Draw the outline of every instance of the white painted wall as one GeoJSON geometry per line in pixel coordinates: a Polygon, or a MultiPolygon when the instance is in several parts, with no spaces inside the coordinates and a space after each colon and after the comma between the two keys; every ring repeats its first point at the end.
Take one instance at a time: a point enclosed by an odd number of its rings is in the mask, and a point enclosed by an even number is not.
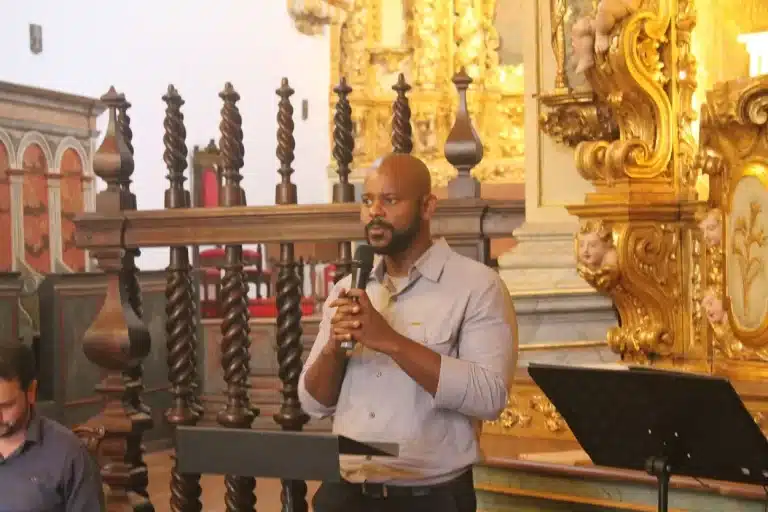
{"type": "MultiPolygon", "coordinates": [[[[277,88],[285,75],[293,86],[297,145],[294,176],[302,203],[327,202],[326,165],[329,159],[327,92],[329,85],[329,46],[327,36],[308,37],[295,31],[282,0],[226,0],[216,3],[204,0],[138,0],[110,3],[93,0],[34,0],[15,3],[14,9],[4,9],[0,21],[0,46],[3,50],[0,72],[3,80],[97,97],[113,85],[133,103],[131,114],[136,167],[133,187],[141,209],[163,208],[166,169],[162,160],[164,104],[161,99],[169,83],[173,83],[186,101],[184,110],[190,153],[194,144],[205,145],[212,136],[218,140],[221,100],[217,97],[226,81],[231,81],[242,97],[239,104],[243,120],[245,154],[244,181],[249,205],[273,204],[277,178],[276,139],[277,88]],[[43,25],[43,53],[34,56],[29,49],[29,23],[43,25]],[[300,121],[301,99],[309,100],[309,120],[300,121]]],[[[143,269],[166,267],[167,250],[145,250],[139,262],[143,269]]]]}

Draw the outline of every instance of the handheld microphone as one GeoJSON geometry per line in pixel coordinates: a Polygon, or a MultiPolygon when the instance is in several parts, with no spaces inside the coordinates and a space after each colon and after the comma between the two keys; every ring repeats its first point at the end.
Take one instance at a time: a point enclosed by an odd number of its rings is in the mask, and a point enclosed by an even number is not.
{"type": "MultiPolygon", "coordinates": [[[[352,288],[365,290],[373,267],[374,253],[372,247],[368,245],[359,245],[356,250],[353,263],[352,276],[352,288]]],[[[350,340],[341,342],[341,348],[347,351],[353,350],[355,344],[355,340],[350,340]]]]}

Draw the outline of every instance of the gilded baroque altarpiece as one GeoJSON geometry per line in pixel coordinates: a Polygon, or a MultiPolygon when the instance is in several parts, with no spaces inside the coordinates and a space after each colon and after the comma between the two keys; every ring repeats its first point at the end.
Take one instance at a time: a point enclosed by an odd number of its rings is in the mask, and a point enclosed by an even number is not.
{"type": "MultiPolygon", "coordinates": [[[[729,376],[761,428],[768,429],[768,388],[762,384],[768,374],[768,102],[768,77],[744,78],[720,84],[707,94],[700,115],[699,142],[694,136],[694,97],[698,84],[697,62],[691,42],[697,16],[693,0],[600,0],[592,13],[571,21],[570,54],[565,49],[564,29],[568,8],[557,0],[551,2],[553,53],[559,69],[552,94],[540,98],[550,109],[541,120],[542,131],[575,149],[576,170],[595,187],[583,203],[567,207],[581,222],[573,245],[578,272],[591,286],[614,299],[621,323],[607,333],[607,344],[626,361],[729,376]],[[571,65],[584,75],[589,88],[573,90],[568,82],[571,65]],[[697,185],[702,175],[709,178],[709,193],[701,195],[697,185]],[[615,123],[615,129],[606,130],[605,117],[615,123]]],[[[573,439],[562,419],[534,385],[523,383],[511,395],[509,405],[499,421],[486,425],[485,432],[560,441],[573,439]]]]}
{"type": "MultiPolygon", "coordinates": [[[[499,52],[514,45],[518,30],[508,23],[495,23],[498,13],[506,13],[522,0],[354,0],[350,5],[343,22],[331,25],[331,83],[336,85],[343,76],[353,90],[350,99],[355,133],[354,166],[358,172],[371,164],[377,158],[390,151],[392,105],[395,95],[392,89],[399,73],[403,73],[412,88],[409,94],[414,142],[413,153],[428,162],[437,186],[444,186],[456,172],[442,154],[444,143],[453,124],[457,98],[451,78],[463,68],[473,80],[469,90],[468,105],[473,122],[484,145],[484,159],[472,172],[481,182],[504,183],[524,181],[523,162],[522,61],[508,63],[501,60],[499,55],[514,55],[514,51],[499,52]]],[[[331,90],[328,104],[333,112],[337,98],[331,90]]]]}

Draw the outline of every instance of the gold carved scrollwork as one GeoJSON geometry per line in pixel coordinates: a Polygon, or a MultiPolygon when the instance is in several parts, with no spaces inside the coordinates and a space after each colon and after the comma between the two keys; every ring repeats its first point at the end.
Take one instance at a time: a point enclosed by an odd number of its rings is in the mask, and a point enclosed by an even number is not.
{"type": "Polygon", "coordinates": [[[613,299],[622,321],[608,332],[607,342],[625,360],[637,362],[673,361],[691,353],[695,337],[692,319],[697,302],[691,284],[698,279],[699,295],[704,284],[695,254],[700,251],[696,217],[699,206],[695,185],[698,177],[691,126],[693,120],[692,95],[695,88],[696,62],[690,51],[690,33],[695,24],[693,5],[689,0],[600,0],[593,17],[585,17],[573,25],[572,39],[579,69],[584,72],[598,103],[607,104],[618,127],[618,136],[579,142],[575,153],[577,171],[595,186],[595,192],[588,194],[584,205],[568,206],[569,212],[579,217],[582,225],[576,244],[579,274],[590,284],[613,299]],[[587,246],[596,244],[601,240],[604,260],[596,259],[587,246]]]}
{"type": "Polygon", "coordinates": [[[486,422],[486,430],[497,430],[504,432],[515,429],[536,429],[551,434],[562,435],[570,432],[566,422],[547,398],[537,390],[531,392],[527,390],[510,394],[508,399],[507,406],[497,420],[490,422],[486,422]]]}
{"type": "Polygon", "coordinates": [[[612,298],[621,315],[621,326],[610,329],[607,336],[608,345],[625,360],[643,362],[671,354],[674,348],[673,342],[683,329],[681,324],[679,303],[682,295],[680,253],[680,229],[670,217],[670,223],[632,222],[616,217],[612,220],[611,204],[600,208],[571,207],[573,212],[582,218],[581,228],[576,238],[576,250],[578,257],[577,271],[590,285],[612,298]]]}
{"type": "Polygon", "coordinates": [[[713,337],[717,369],[750,377],[768,373],[763,365],[768,361],[768,278],[765,267],[768,254],[768,129],[768,76],[721,83],[707,94],[707,101],[702,107],[700,142],[697,164],[709,178],[710,193],[707,210],[702,216],[700,226],[708,247],[705,263],[708,269],[700,303],[713,337]]]}
{"type": "Polygon", "coordinates": [[[597,102],[594,94],[591,90],[581,92],[556,93],[539,96],[540,101],[550,109],[542,113],[540,120],[540,126],[543,132],[553,138],[556,142],[564,144],[570,147],[576,147],[580,142],[599,140],[614,140],[618,138],[618,128],[607,105],[597,102]]]}
{"type": "Polygon", "coordinates": [[[354,0],[287,0],[287,8],[297,30],[306,35],[319,35],[324,31],[326,26],[336,23],[340,23],[344,21],[346,15],[352,8],[354,0]]]}
{"type": "Polygon", "coordinates": [[[622,0],[601,0],[594,20],[586,20],[587,36],[592,34],[594,48],[586,45],[594,64],[584,66],[587,79],[599,98],[609,105],[619,126],[620,137],[615,141],[605,140],[585,142],[577,147],[576,156],[577,167],[584,178],[595,184],[598,194],[615,193],[628,188],[633,181],[643,180],[645,189],[652,189],[657,199],[663,194],[670,198],[691,195],[695,181],[693,166],[693,142],[690,125],[693,119],[692,96],[695,89],[695,60],[690,51],[690,33],[695,24],[692,2],[664,0],[656,2],[645,2],[622,0]],[[679,144],[682,152],[673,151],[679,144]]]}
{"type": "MultiPolygon", "coordinates": [[[[361,176],[361,172],[383,154],[391,151],[391,112],[394,93],[391,88],[401,71],[413,88],[409,94],[414,144],[413,154],[428,163],[436,187],[444,186],[457,172],[444,158],[442,147],[454,123],[456,93],[451,78],[463,66],[473,79],[469,95],[469,110],[484,147],[484,159],[472,172],[482,182],[522,182],[524,178],[523,157],[523,93],[522,66],[500,65],[498,55],[499,37],[494,26],[494,16],[497,0],[400,0],[389,2],[378,0],[355,0],[343,23],[331,26],[331,83],[335,85],[344,76],[353,90],[349,98],[352,109],[355,139],[353,181],[361,176]],[[402,33],[392,35],[393,26],[382,26],[384,9],[399,9],[404,17],[402,33]],[[382,43],[385,33],[402,43],[394,46],[382,43]]],[[[329,95],[329,106],[333,112],[336,98],[332,91],[329,95]]],[[[334,176],[333,169],[329,169],[329,176],[334,176]]]]}

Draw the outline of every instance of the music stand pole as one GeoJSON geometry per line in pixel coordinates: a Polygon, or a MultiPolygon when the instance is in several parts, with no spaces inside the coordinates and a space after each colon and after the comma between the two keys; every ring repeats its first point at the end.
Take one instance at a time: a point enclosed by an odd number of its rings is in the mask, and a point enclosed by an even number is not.
{"type": "Polygon", "coordinates": [[[668,507],[669,485],[671,474],[671,467],[666,457],[650,457],[646,462],[646,471],[657,479],[658,485],[658,512],[668,512],[668,507]]]}

